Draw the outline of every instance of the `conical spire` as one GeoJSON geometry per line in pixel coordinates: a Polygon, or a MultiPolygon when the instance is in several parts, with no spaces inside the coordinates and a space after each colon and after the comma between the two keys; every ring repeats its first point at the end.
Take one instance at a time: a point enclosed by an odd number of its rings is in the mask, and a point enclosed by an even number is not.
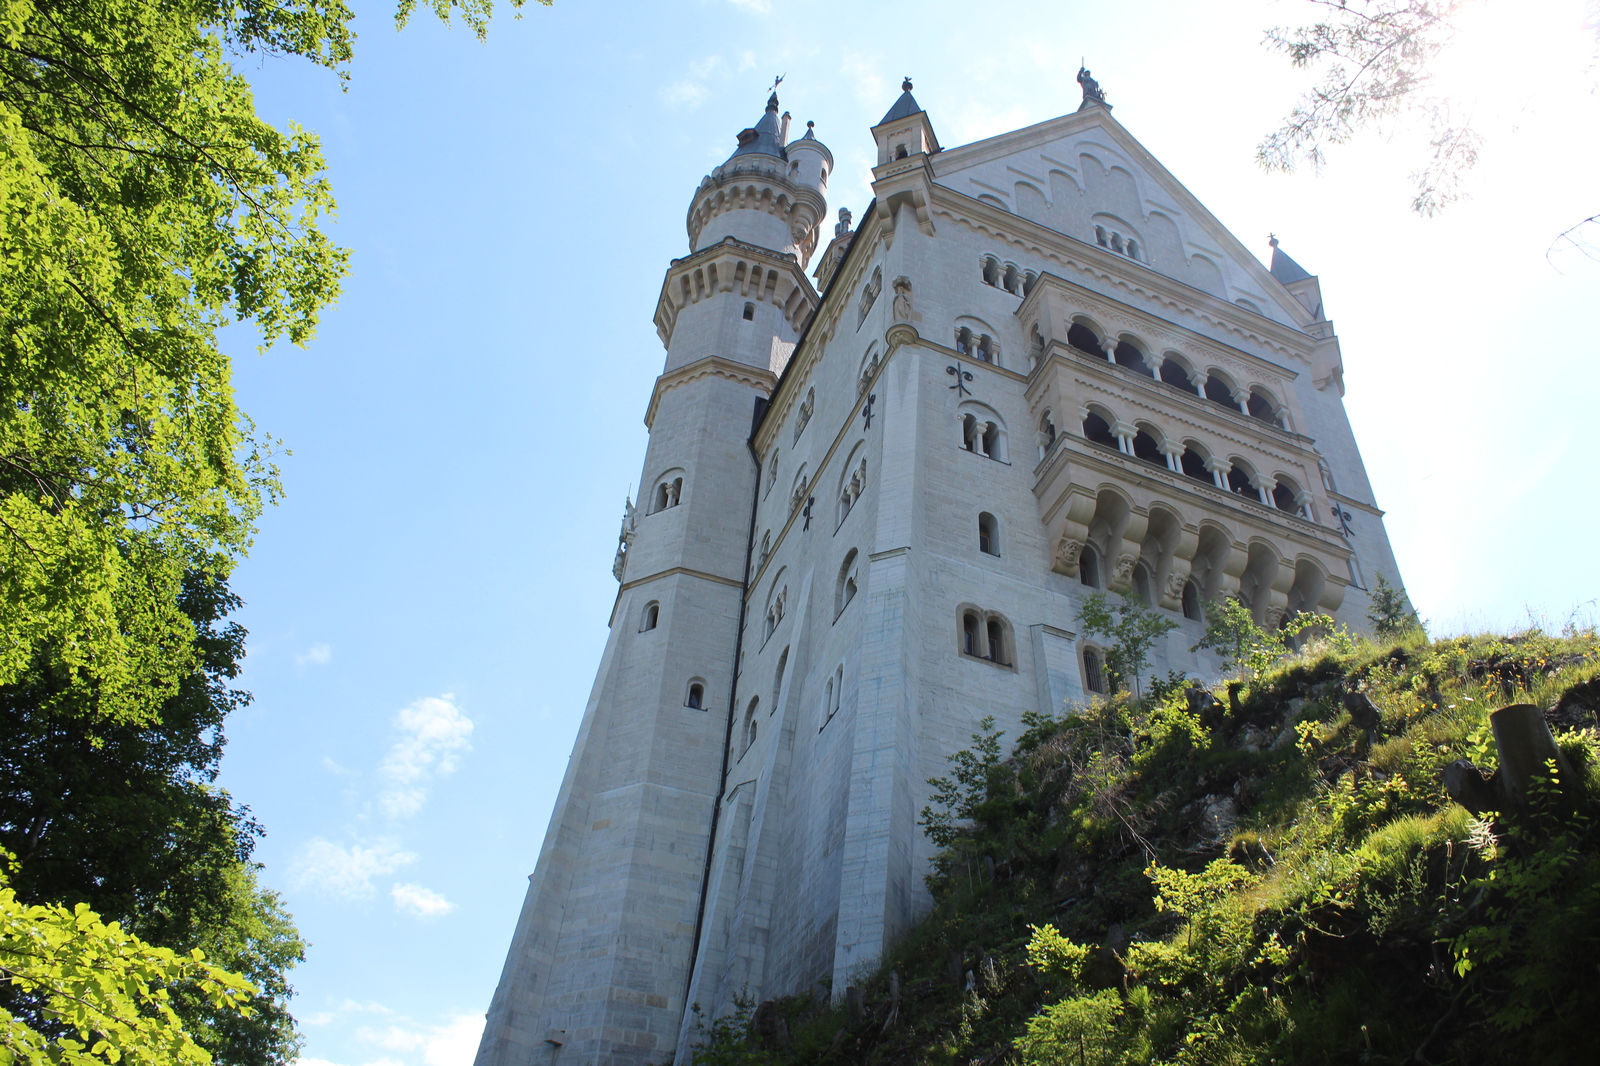
{"type": "Polygon", "coordinates": [[[923,110],[912,95],[912,81],[908,75],[902,83],[902,94],[880,122],[881,125],[915,114],[923,110]]]}
{"type": "Polygon", "coordinates": [[[754,127],[743,130],[738,135],[738,146],[730,158],[751,154],[761,154],[787,159],[781,140],[781,128],[779,116],[779,100],[774,91],[769,98],[764,114],[754,127]]]}

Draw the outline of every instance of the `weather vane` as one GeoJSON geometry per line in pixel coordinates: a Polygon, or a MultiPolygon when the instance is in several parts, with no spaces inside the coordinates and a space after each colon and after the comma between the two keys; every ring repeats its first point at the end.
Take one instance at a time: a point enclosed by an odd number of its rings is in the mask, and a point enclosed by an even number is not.
{"type": "Polygon", "coordinates": [[[776,89],[782,82],[785,78],[787,74],[782,74],[777,76],[768,93],[775,93],[776,89]]]}

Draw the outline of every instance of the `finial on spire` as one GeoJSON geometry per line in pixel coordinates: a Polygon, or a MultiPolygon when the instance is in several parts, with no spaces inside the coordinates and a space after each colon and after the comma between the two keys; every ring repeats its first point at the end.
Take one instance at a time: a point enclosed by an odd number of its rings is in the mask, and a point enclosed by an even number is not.
{"type": "Polygon", "coordinates": [[[815,139],[814,134],[815,121],[808,120],[806,124],[807,130],[803,138],[804,139],[815,139]]]}
{"type": "Polygon", "coordinates": [[[1269,245],[1275,249],[1279,246],[1279,242],[1274,233],[1269,233],[1269,245]]]}
{"type": "Polygon", "coordinates": [[[779,100],[774,91],[769,97],[766,107],[766,111],[775,112],[779,109],[779,100]]]}
{"type": "Polygon", "coordinates": [[[904,79],[902,83],[902,90],[906,92],[912,91],[913,87],[911,78],[908,74],[904,79]]]}

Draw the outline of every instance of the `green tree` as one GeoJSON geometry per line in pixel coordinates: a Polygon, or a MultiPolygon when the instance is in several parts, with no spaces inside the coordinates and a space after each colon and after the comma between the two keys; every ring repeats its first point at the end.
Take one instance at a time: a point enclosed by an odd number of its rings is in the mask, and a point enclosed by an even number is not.
{"type": "MultiPolygon", "coordinates": [[[[224,1063],[256,1065],[292,1060],[299,1044],[288,1006],[287,972],[303,957],[304,945],[277,897],[257,884],[249,855],[261,828],[214,783],[224,746],[226,716],[249,699],[230,685],[239,672],[246,633],[225,617],[239,602],[223,583],[190,574],[176,608],[193,621],[196,664],[177,684],[174,694],[129,719],[111,719],[97,711],[92,696],[65,685],[51,662],[41,661],[21,679],[0,689],[0,844],[20,859],[10,880],[20,899],[38,904],[84,904],[150,943],[186,953],[194,949],[252,981],[251,1015],[217,1012],[208,998],[179,991],[174,1004],[194,1039],[224,1063]]],[[[12,1001],[0,985],[0,1004],[29,1017],[28,1004],[12,1001]]]]}
{"type": "Polygon", "coordinates": [[[3,0],[0,45],[0,501],[0,684],[16,680],[43,656],[53,664],[63,693],[94,691],[97,711],[115,718],[139,715],[151,690],[171,693],[193,655],[176,595],[187,571],[225,574],[250,541],[255,517],[279,487],[270,447],[236,406],[217,331],[231,320],[250,319],[266,342],[308,340],[346,271],[346,253],[329,242],[320,225],[334,206],[317,139],[299,128],[281,133],[256,115],[248,84],[226,61],[229,51],[292,54],[336,70],[350,57],[349,10],[338,0],[160,0],[3,0]]]}
{"type": "Polygon", "coordinates": [[[189,1037],[171,999],[174,992],[205,1000],[218,1015],[243,1015],[251,989],[245,980],[205,961],[200,952],[185,955],[144,943],[114,923],[106,924],[83,903],[73,908],[21,904],[0,870],[0,970],[11,993],[39,1005],[32,1019],[0,1006],[0,1062],[41,1066],[104,1066],[114,1063],[148,1066],[210,1062],[210,1055],[189,1037]]]}
{"type": "Polygon", "coordinates": [[[1287,651],[1281,634],[1267,630],[1257,624],[1250,609],[1237,597],[1225,597],[1206,603],[1206,629],[1200,641],[1192,647],[1190,651],[1213,650],[1219,654],[1224,672],[1240,668],[1248,677],[1255,678],[1287,651]]]}
{"type": "Polygon", "coordinates": [[[1423,624],[1413,608],[1409,604],[1403,590],[1388,583],[1384,575],[1379,571],[1376,580],[1376,585],[1372,593],[1367,616],[1374,628],[1374,633],[1381,638],[1389,638],[1422,628],[1423,624]]]}
{"type": "Polygon", "coordinates": [[[1137,692],[1141,674],[1148,662],[1150,652],[1157,640],[1177,628],[1177,624],[1136,598],[1123,596],[1113,607],[1104,593],[1095,593],[1086,599],[1079,608],[1078,619],[1085,635],[1106,637],[1112,644],[1106,651],[1106,666],[1113,690],[1131,682],[1137,692]]]}

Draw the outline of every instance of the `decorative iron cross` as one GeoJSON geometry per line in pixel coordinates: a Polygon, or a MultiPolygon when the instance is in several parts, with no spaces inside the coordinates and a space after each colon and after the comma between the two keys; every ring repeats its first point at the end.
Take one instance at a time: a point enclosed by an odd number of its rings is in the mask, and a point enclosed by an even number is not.
{"type": "Polygon", "coordinates": [[[876,398],[876,394],[869,394],[865,405],[861,413],[862,413],[865,419],[865,428],[870,429],[873,413],[872,408],[876,398]]]}
{"type": "Polygon", "coordinates": [[[1343,510],[1338,503],[1331,503],[1332,511],[1339,524],[1342,533],[1347,537],[1353,535],[1353,531],[1348,522],[1354,517],[1350,512],[1343,510]]]}
{"type": "Polygon", "coordinates": [[[955,376],[956,382],[948,388],[958,390],[958,395],[971,395],[971,390],[967,389],[965,383],[973,380],[973,375],[964,369],[961,364],[946,367],[946,373],[955,376]]]}
{"type": "Polygon", "coordinates": [[[815,496],[808,497],[803,509],[804,524],[803,522],[803,530],[809,530],[812,517],[812,510],[815,500],[815,496]]]}

